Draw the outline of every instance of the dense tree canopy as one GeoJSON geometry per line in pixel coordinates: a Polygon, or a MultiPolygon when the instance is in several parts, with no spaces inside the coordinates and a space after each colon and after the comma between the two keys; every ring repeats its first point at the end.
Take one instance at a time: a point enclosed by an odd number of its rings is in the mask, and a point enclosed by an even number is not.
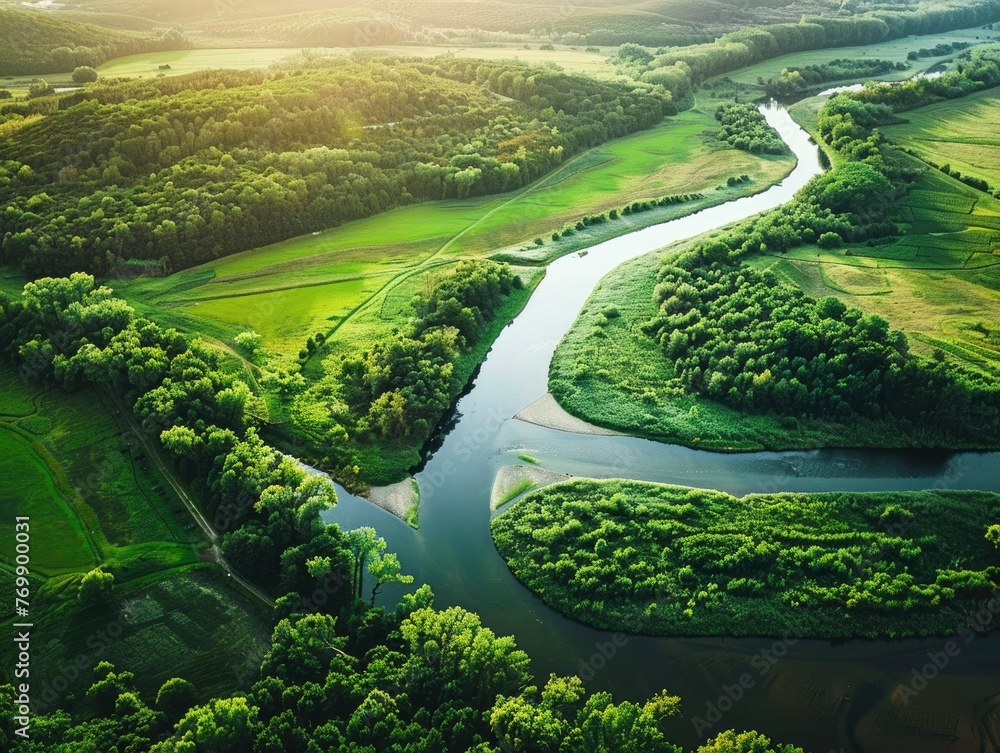
{"type": "Polygon", "coordinates": [[[989,600],[997,577],[998,554],[983,534],[1000,507],[1000,495],[979,492],[857,493],[751,495],[740,499],[718,492],[627,481],[566,481],[533,493],[493,520],[491,527],[496,546],[518,578],[560,611],[601,628],[658,635],[782,635],[794,624],[799,635],[832,638],[949,634],[968,609],[977,610],[989,600]]]}
{"type": "Polygon", "coordinates": [[[663,115],[671,95],[661,87],[603,82],[518,64],[442,58],[420,61],[386,58],[349,59],[308,57],[272,71],[216,71],[152,80],[108,81],[59,99],[50,115],[32,119],[30,105],[18,102],[0,107],[0,118],[15,125],[0,134],[0,200],[4,201],[0,259],[33,275],[115,270],[122,259],[162,260],[175,269],[427,199],[461,198],[516,189],[544,174],[574,152],[655,124],[663,115]]]}

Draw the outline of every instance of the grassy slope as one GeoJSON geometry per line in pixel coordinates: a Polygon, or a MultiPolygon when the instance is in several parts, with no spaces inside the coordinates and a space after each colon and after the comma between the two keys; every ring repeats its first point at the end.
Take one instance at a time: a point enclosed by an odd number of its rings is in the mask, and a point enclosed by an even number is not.
{"type": "MultiPolygon", "coordinates": [[[[13,514],[30,516],[32,588],[31,617],[36,626],[35,645],[46,649],[33,654],[33,675],[56,685],[59,699],[73,692],[81,702],[90,679],[88,670],[98,661],[108,659],[135,672],[142,690],[151,694],[171,675],[189,678],[206,694],[229,691],[267,638],[265,620],[243,597],[228,587],[220,570],[204,562],[204,547],[194,526],[157,472],[145,462],[137,443],[123,432],[94,391],[73,394],[26,385],[9,367],[0,368],[0,475],[4,480],[0,501],[10,514],[0,521],[0,536],[5,543],[14,541],[13,514]],[[116,575],[115,600],[112,604],[81,608],[74,596],[81,575],[98,565],[116,575]]],[[[12,571],[0,565],[0,584],[12,586],[12,571]]],[[[41,679],[35,687],[38,701],[48,703],[41,679]]]]}
{"type": "Polygon", "coordinates": [[[962,174],[986,180],[994,189],[1000,187],[1000,137],[995,126],[1000,112],[1000,94],[995,88],[973,94],[958,101],[946,101],[905,113],[903,117],[909,122],[904,125],[889,126],[882,129],[889,138],[911,148],[922,157],[940,165],[948,164],[962,174]]]}
{"type": "Polygon", "coordinates": [[[983,535],[1000,511],[1000,495],[978,492],[843,493],[752,495],[739,499],[724,493],[638,482],[574,480],[531,493],[490,524],[497,547],[518,579],[560,612],[602,628],[658,635],[785,635],[792,627],[797,635],[829,638],[951,635],[967,609],[976,609],[987,599],[1000,557],[983,535]],[[983,586],[958,589],[948,572],[977,571],[983,586]]]}
{"type": "MultiPolygon", "coordinates": [[[[388,295],[386,332],[399,322],[398,287],[411,277],[459,257],[485,256],[502,249],[517,251],[518,245],[556,230],[586,214],[602,212],[638,199],[701,191],[713,192],[702,202],[671,207],[685,213],[736,194],[735,190],[715,194],[712,189],[731,175],[750,174],[755,182],[736,190],[741,193],[759,190],[785,175],[792,165],[789,159],[763,159],[702,141],[701,132],[716,125],[710,112],[695,110],[665,120],[655,128],[585,152],[533,186],[511,194],[458,201],[431,202],[399,209],[324,232],[228,257],[163,279],[114,283],[116,289],[132,301],[161,308],[158,318],[225,339],[247,327],[262,333],[267,349],[286,355],[296,355],[308,335],[337,328],[335,339],[358,340],[342,323],[360,307],[383,309],[383,301],[388,295]]],[[[551,258],[600,239],[600,233],[610,234],[667,218],[653,212],[635,217],[632,225],[611,223],[555,244],[548,239],[539,254],[551,258]]],[[[537,252],[529,248],[528,259],[537,252]]]]}

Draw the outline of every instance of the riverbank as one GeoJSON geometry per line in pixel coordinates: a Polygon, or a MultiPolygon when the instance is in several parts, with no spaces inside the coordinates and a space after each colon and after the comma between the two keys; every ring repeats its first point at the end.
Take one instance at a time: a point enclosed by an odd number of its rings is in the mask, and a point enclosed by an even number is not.
{"type": "Polygon", "coordinates": [[[415,529],[419,528],[419,504],[420,496],[419,487],[411,475],[401,481],[390,485],[370,487],[364,496],[368,501],[399,518],[415,529]]]}
{"type": "Polygon", "coordinates": [[[490,509],[494,511],[528,491],[542,488],[571,479],[569,474],[558,473],[534,466],[512,465],[502,467],[498,472],[491,489],[490,509]]]}
{"type": "Polygon", "coordinates": [[[525,422],[560,431],[572,433],[610,436],[622,433],[591,424],[567,412],[549,392],[516,413],[513,418],[525,422]]]}

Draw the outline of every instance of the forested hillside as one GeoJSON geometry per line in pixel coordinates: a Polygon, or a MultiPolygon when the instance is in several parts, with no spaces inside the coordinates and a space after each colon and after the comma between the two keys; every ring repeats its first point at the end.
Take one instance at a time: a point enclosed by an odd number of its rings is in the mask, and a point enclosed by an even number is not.
{"type": "Polygon", "coordinates": [[[143,34],[105,28],[89,23],[83,23],[44,13],[4,7],[0,9],[0,75],[19,75],[70,71],[79,66],[97,66],[114,57],[150,51],[183,49],[191,46],[189,41],[178,31],[171,29],[143,34]]]}
{"type": "MultiPolygon", "coordinates": [[[[273,71],[203,73],[166,80],[102,83],[82,93],[7,103],[0,108],[0,201],[7,203],[0,246],[0,263],[21,266],[28,275],[64,273],[79,269],[102,273],[120,269],[123,262],[136,261],[174,270],[419,201],[497,193],[522,187],[580,150],[648,126],[692,102],[692,85],[718,73],[791,51],[869,42],[937,27],[948,28],[991,20],[1000,9],[1000,0],[979,0],[963,6],[934,2],[910,13],[884,11],[850,18],[811,17],[801,22],[742,29],[707,45],[669,48],[657,56],[631,43],[614,58],[619,69],[644,83],[595,81],[511,62],[407,61],[393,58],[336,60],[308,57],[273,71]]],[[[403,27],[387,15],[375,17],[343,9],[329,14],[299,16],[270,24],[303,44],[348,44],[346,28],[361,18],[380,42],[403,38],[403,27]]],[[[48,35],[17,31],[20,49],[29,35],[36,50],[60,42],[61,23],[41,14],[17,13],[7,35],[26,18],[43,25],[48,35]]],[[[46,51],[57,68],[98,61],[118,48],[77,46],[46,51]]],[[[169,44],[174,32],[155,41],[87,26],[79,39],[96,44],[101,35],[132,45],[169,44]]]]}
{"type": "Polygon", "coordinates": [[[0,200],[6,204],[0,259],[35,276],[79,270],[109,271],[123,259],[162,260],[176,269],[423,200],[495,193],[521,187],[559,164],[574,152],[652,125],[673,109],[670,95],[661,88],[602,82],[509,62],[485,62],[442,58],[427,62],[389,58],[359,60],[308,58],[269,72],[211,72],[167,79],[110,82],[53,102],[57,110],[41,118],[31,115],[33,102],[6,105],[7,126],[0,135],[0,200]]]}

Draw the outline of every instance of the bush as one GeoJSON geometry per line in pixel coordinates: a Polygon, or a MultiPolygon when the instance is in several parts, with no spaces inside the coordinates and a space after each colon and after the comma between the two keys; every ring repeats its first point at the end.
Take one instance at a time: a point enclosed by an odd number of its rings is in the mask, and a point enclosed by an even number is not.
{"type": "Polygon", "coordinates": [[[817,240],[817,244],[820,248],[827,249],[832,249],[840,247],[842,243],[842,239],[839,234],[832,232],[826,232],[821,234],[817,240]]]}
{"type": "Polygon", "coordinates": [[[99,77],[98,73],[94,68],[87,66],[81,66],[74,69],[72,76],[73,82],[77,84],[91,83],[97,81],[99,77]]]}
{"type": "Polygon", "coordinates": [[[113,592],[114,576],[100,569],[95,569],[85,574],[81,580],[78,589],[78,599],[81,603],[90,604],[109,601],[113,592]]]}
{"type": "Polygon", "coordinates": [[[39,78],[36,78],[31,81],[28,88],[28,98],[35,98],[50,95],[55,93],[54,88],[44,80],[39,78]]]}

